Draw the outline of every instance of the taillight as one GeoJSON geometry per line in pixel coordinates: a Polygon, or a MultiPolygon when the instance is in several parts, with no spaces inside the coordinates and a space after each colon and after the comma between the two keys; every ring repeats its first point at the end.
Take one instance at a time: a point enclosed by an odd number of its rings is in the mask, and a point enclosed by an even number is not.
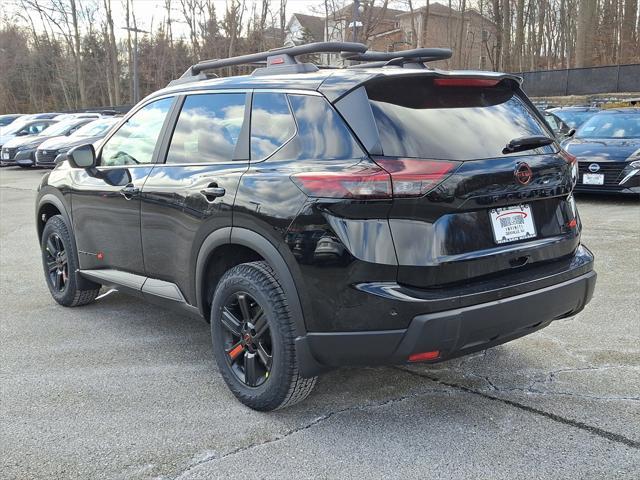
{"type": "Polygon", "coordinates": [[[576,186],[579,174],[577,158],[573,155],[561,148],[559,154],[571,167],[571,176],[572,186],[576,186]]]}
{"type": "Polygon", "coordinates": [[[384,168],[390,174],[391,178],[394,197],[412,197],[423,196],[434,188],[444,180],[460,163],[452,161],[405,158],[375,157],[375,162],[384,168]]]}
{"type": "Polygon", "coordinates": [[[391,198],[392,193],[391,180],[389,174],[381,168],[375,165],[363,167],[356,166],[338,171],[307,172],[295,174],[291,176],[292,181],[304,192],[311,197],[340,198],[351,199],[378,199],[391,198]]]}
{"type": "Polygon", "coordinates": [[[560,149],[560,151],[559,155],[568,163],[574,165],[577,161],[577,157],[576,157],[565,150],[564,149],[560,149]]]}
{"type": "Polygon", "coordinates": [[[500,79],[469,78],[436,78],[433,82],[435,86],[446,87],[492,87],[496,85],[500,82],[500,79]]]}
{"type": "Polygon", "coordinates": [[[304,192],[311,197],[355,199],[388,199],[394,197],[416,197],[425,195],[445,179],[461,162],[405,158],[377,157],[373,159],[378,165],[356,166],[338,171],[307,172],[295,174],[291,176],[292,181],[304,192]]]}

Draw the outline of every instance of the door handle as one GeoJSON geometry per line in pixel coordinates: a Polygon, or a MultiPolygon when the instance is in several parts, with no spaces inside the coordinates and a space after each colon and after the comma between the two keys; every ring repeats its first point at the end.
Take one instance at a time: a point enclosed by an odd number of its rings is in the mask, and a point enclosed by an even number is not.
{"type": "Polygon", "coordinates": [[[215,199],[224,196],[226,192],[224,188],[216,186],[218,184],[210,184],[209,186],[199,191],[205,198],[210,203],[215,201],[215,199]]]}
{"type": "Polygon", "coordinates": [[[128,184],[120,190],[120,194],[126,198],[124,199],[130,200],[135,196],[139,194],[140,190],[137,186],[136,188],[133,184],[128,184]]]}

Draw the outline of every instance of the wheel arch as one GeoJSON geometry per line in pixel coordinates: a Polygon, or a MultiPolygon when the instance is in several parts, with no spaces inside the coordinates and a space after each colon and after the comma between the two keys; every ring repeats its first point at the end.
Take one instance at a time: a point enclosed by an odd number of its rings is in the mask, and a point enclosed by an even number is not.
{"type": "MultiPolygon", "coordinates": [[[[52,193],[46,193],[38,199],[36,211],[36,228],[37,226],[38,239],[41,239],[45,224],[51,216],[58,214],[62,216],[69,229],[73,232],[73,226],[71,217],[64,202],[59,197],[52,193]]],[[[75,236],[72,235],[75,248],[75,236]]]]}
{"type": "Polygon", "coordinates": [[[246,257],[240,257],[241,261],[235,263],[244,263],[245,261],[264,260],[271,266],[276,273],[287,298],[296,327],[296,336],[305,336],[306,330],[302,306],[298,291],[292,274],[283,256],[271,242],[260,234],[247,229],[235,227],[227,227],[214,232],[207,237],[202,244],[197,257],[195,277],[195,285],[197,306],[204,318],[208,318],[208,301],[206,297],[206,278],[210,261],[215,255],[224,249],[235,246],[239,247],[246,257]],[[254,252],[255,256],[251,256],[248,252],[254,252]]]}

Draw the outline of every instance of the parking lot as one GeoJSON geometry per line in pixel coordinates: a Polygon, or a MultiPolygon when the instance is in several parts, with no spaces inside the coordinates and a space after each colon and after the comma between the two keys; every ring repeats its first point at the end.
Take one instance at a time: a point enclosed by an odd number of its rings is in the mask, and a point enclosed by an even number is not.
{"type": "Polygon", "coordinates": [[[51,300],[43,278],[32,210],[37,186],[45,170],[0,169],[1,425],[0,469],[2,478],[214,478],[218,477],[265,478],[640,478],[640,203],[636,200],[605,197],[578,197],[578,203],[584,226],[583,241],[595,253],[598,282],[593,300],[577,318],[557,322],[540,332],[485,352],[433,366],[344,369],[323,376],[310,399],[292,408],[272,413],[257,413],[236,402],[218,373],[211,354],[209,325],[138,301],[116,292],[82,308],[64,309],[51,300]]]}

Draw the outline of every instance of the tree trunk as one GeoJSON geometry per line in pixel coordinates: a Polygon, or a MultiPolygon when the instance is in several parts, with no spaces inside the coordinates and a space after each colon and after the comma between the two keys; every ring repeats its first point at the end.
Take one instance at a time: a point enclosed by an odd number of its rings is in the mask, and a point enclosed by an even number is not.
{"type": "Polygon", "coordinates": [[[511,13],[510,0],[502,0],[502,70],[509,72],[512,68],[511,61],[511,54],[512,50],[511,43],[511,13]]]}
{"type": "Polygon", "coordinates": [[[77,9],[76,0],[70,0],[70,5],[72,18],[75,54],[74,58],[75,62],[76,77],[80,98],[80,108],[87,108],[87,99],[84,74],[82,60],[81,38],[80,34],[77,9]]]}
{"type": "Polygon", "coordinates": [[[524,41],[524,14],[525,0],[518,0],[516,7],[516,22],[515,43],[513,53],[512,67],[522,72],[522,61],[524,41]]]}
{"type": "Polygon", "coordinates": [[[638,46],[636,42],[636,36],[639,32],[635,32],[635,23],[638,5],[637,0],[625,0],[624,5],[624,10],[621,28],[621,40],[620,63],[631,63],[638,54],[637,50],[638,46]]]}
{"type": "Polygon", "coordinates": [[[581,0],[579,5],[577,34],[576,45],[576,67],[590,67],[593,63],[594,37],[595,16],[596,10],[597,0],[581,0]]]}

